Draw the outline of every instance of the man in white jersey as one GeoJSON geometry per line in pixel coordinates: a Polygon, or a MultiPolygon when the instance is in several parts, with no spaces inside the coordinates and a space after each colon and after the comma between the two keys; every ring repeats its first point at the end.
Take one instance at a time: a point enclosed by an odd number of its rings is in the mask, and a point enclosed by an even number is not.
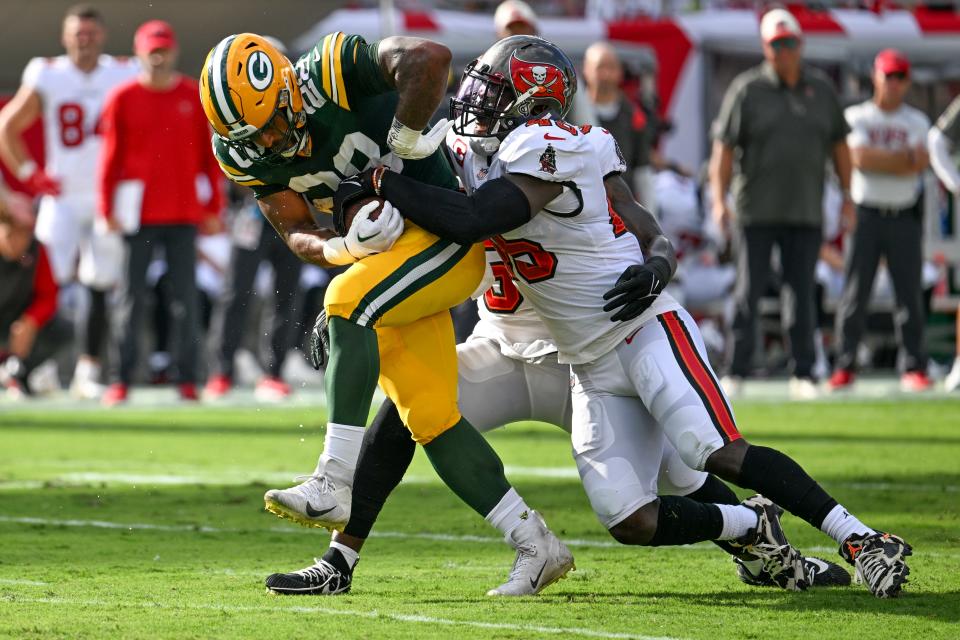
{"type": "Polygon", "coordinates": [[[910,86],[910,64],[905,55],[895,49],[885,49],[876,56],[873,73],[874,95],[871,99],[845,109],[845,116],[850,129],[847,139],[853,165],[851,197],[857,208],[856,227],[846,236],[844,250],[846,256],[844,289],[836,316],[837,362],[828,386],[834,391],[847,389],[854,383],[858,347],[863,334],[874,281],[881,258],[885,258],[895,292],[896,308],[893,317],[902,353],[901,389],[908,392],[925,391],[933,385],[928,377],[924,330],[922,224],[923,205],[921,175],[930,165],[925,142],[931,122],[922,111],[903,103],[910,86]]]}
{"type": "Polygon", "coordinates": [[[42,196],[36,227],[36,236],[47,247],[55,279],[62,286],[77,280],[90,289],[91,301],[86,333],[74,378],[73,389],[80,397],[96,397],[101,389],[97,382],[100,375],[99,354],[108,329],[105,294],[119,278],[122,244],[118,235],[95,227],[96,211],[95,169],[101,140],[96,130],[101,106],[107,93],[116,85],[136,75],[136,65],[130,61],[102,54],[106,34],[101,14],[94,7],[79,5],[68,10],[63,23],[62,42],[67,54],[51,58],[33,58],[24,70],[21,88],[0,113],[0,156],[8,167],[35,195],[42,196]],[[30,155],[21,135],[39,116],[44,120],[45,167],[40,167],[30,155]]]}
{"type": "MultiPolygon", "coordinates": [[[[451,109],[456,134],[469,139],[461,172],[468,194],[446,193],[378,167],[341,184],[340,202],[374,193],[390,201],[408,219],[435,234],[462,244],[492,238],[522,296],[529,300],[556,343],[560,363],[570,363],[573,375],[573,449],[592,506],[614,537],[622,542],[656,546],[708,538],[732,525],[737,515],[722,508],[672,496],[656,497],[660,436],[665,435],[686,465],[759,492],[836,540],[844,557],[877,597],[897,597],[909,572],[905,559],[912,550],[901,538],[867,527],[822,489],[795,461],[777,450],[748,444],[738,431],[729,403],[710,368],[696,323],[670,296],[661,293],[676,266],[673,251],[651,214],[637,205],[617,211],[637,240],[620,233],[608,210],[607,194],[630,193],[620,176],[604,177],[601,158],[582,131],[561,121],[575,78],[564,54],[552,44],[528,36],[501,40],[467,68],[451,109]],[[628,447],[641,445],[648,449],[606,464],[600,457],[611,447],[623,448],[619,436],[649,415],[657,427],[644,436],[632,432],[628,447]]],[[[806,587],[800,555],[781,557],[792,588],[806,587]]]]}

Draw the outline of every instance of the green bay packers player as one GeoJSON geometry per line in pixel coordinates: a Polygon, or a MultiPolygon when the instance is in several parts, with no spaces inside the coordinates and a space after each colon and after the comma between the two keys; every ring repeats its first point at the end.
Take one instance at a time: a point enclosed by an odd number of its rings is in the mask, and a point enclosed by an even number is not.
{"type": "Polygon", "coordinates": [[[334,215],[336,235],[316,225],[307,202],[322,212],[343,211],[332,199],[341,180],[377,164],[434,186],[456,188],[456,180],[439,151],[449,125],[444,121],[422,134],[446,87],[451,52],[441,45],[418,38],[389,38],[369,44],[358,36],[332,33],[293,64],[263,37],[248,33],[223,38],[208,54],[201,77],[200,98],[214,132],[213,151],[229,179],[253,189],[263,213],[293,252],[306,261],[323,266],[351,265],[331,282],[325,300],[332,349],[325,375],[329,416],[324,449],[313,475],[292,489],[268,491],[264,499],[270,511],[308,525],[341,529],[349,519],[350,486],[376,383],[396,404],[403,421],[449,488],[496,527],[518,552],[516,564],[536,566],[536,580],[509,580],[497,594],[532,595],[563,576],[574,566],[571,554],[506,481],[499,457],[457,409],[457,358],[449,308],[465,300],[479,286],[485,263],[483,247],[444,241],[409,222],[404,228],[399,212],[386,203],[375,220],[370,215],[376,205],[362,206],[349,228],[341,215],[334,215]]]}

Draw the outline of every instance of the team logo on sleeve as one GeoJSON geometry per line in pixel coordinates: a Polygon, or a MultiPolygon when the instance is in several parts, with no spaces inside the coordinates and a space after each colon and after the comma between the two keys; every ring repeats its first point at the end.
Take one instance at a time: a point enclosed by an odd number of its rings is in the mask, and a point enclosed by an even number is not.
{"type": "Polygon", "coordinates": [[[557,170],[556,161],[556,152],[552,145],[548,145],[539,158],[540,166],[540,171],[551,174],[551,175],[555,174],[557,170]]]}
{"type": "Polygon", "coordinates": [[[515,51],[509,60],[510,76],[518,95],[522,95],[533,89],[532,98],[551,98],[556,100],[562,111],[566,106],[568,92],[567,79],[557,66],[545,63],[531,63],[519,59],[515,51]]]}
{"type": "Polygon", "coordinates": [[[620,164],[625,165],[627,164],[624,157],[620,146],[616,140],[614,140],[615,149],[618,160],[620,164]]]}
{"type": "Polygon", "coordinates": [[[256,91],[262,91],[270,85],[273,79],[274,71],[272,62],[266,53],[260,50],[256,50],[247,58],[247,75],[251,85],[256,91]]]}

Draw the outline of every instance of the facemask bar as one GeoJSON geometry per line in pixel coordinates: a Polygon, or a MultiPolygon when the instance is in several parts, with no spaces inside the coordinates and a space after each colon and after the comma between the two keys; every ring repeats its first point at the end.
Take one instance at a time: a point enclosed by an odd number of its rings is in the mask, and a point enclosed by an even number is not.
{"type": "Polygon", "coordinates": [[[503,127],[502,119],[512,107],[513,90],[508,81],[499,74],[491,74],[476,68],[475,62],[470,64],[464,72],[457,95],[450,99],[450,117],[454,124],[453,128],[456,134],[466,137],[492,137],[509,133],[503,127]]]}

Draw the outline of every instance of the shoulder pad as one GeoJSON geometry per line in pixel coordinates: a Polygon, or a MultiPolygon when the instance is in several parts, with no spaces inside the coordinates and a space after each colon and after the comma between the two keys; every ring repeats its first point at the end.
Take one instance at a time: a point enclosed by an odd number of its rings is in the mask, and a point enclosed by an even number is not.
{"type": "Polygon", "coordinates": [[[38,57],[34,57],[28,63],[23,71],[21,83],[26,86],[36,90],[46,69],[53,63],[54,58],[38,57]]]}
{"type": "Polygon", "coordinates": [[[252,162],[244,158],[235,150],[224,144],[214,135],[212,139],[212,146],[215,157],[222,171],[231,181],[244,186],[261,186],[266,184],[249,172],[255,168],[252,162]]]}
{"type": "Polygon", "coordinates": [[[586,158],[591,152],[589,145],[584,136],[573,126],[561,121],[545,120],[533,120],[511,132],[501,144],[497,155],[507,173],[523,173],[543,180],[561,182],[570,181],[581,172],[586,158]]]}
{"type": "Polygon", "coordinates": [[[584,125],[580,127],[581,133],[592,146],[598,160],[601,171],[601,175],[605,178],[613,174],[623,174],[626,170],[626,162],[618,143],[613,135],[606,129],[598,126],[584,125]]]}

